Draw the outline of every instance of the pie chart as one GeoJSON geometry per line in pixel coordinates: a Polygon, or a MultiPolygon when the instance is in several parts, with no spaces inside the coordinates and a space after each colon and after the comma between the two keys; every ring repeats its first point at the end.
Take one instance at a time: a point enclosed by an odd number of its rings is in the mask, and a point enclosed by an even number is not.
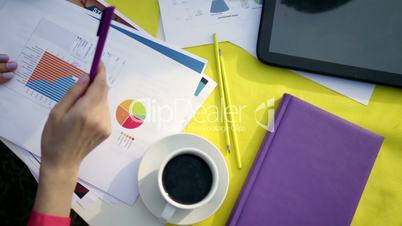
{"type": "Polygon", "coordinates": [[[137,128],[142,125],[146,117],[146,111],[145,107],[141,102],[136,100],[130,99],[131,100],[126,100],[121,103],[117,108],[116,113],[116,118],[120,125],[125,128],[128,129],[133,129],[137,128]]]}

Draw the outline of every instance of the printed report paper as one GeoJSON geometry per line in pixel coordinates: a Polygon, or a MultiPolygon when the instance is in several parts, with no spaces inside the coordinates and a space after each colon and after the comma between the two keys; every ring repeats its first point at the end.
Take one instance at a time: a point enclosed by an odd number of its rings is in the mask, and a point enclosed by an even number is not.
{"type": "MultiPolygon", "coordinates": [[[[180,132],[205,100],[217,85],[214,81],[187,68],[142,44],[126,37],[117,31],[111,31],[103,59],[110,75],[109,80],[113,85],[109,93],[109,105],[113,131],[111,137],[94,150],[84,161],[81,167],[79,177],[116,198],[129,204],[133,204],[138,194],[136,180],[138,164],[146,148],[155,141],[167,135],[180,132]]],[[[69,13],[64,15],[57,8],[48,10],[49,0],[10,0],[0,3],[0,19],[10,21],[6,24],[8,32],[0,36],[0,43],[6,43],[10,45],[0,47],[0,52],[9,53],[12,58],[17,60],[19,67],[13,80],[5,86],[0,86],[0,125],[0,135],[21,147],[40,156],[40,137],[49,112],[65,93],[67,88],[74,84],[78,78],[78,72],[82,71],[87,72],[91,63],[90,56],[96,41],[94,35],[99,21],[84,14],[69,13]],[[7,20],[12,14],[15,19],[11,21],[7,20]],[[46,68],[51,68],[52,73],[46,73],[46,68]],[[67,69],[61,72],[60,67],[67,69]],[[70,66],[64,67],[67,62],[70,66]]]]}
{"type": "MultiPolygon", "coordinates": [[[[263,0],[159,0],[162,22],[166,41],[177,45],[183,48],[213,43],[212,35],[215,33],[219,34],[220,41],[229,41],[241,47],[251,54],[256,57],[256,50],[259,26],[263,0]]],[[[375,85],[373,84],[346,79],[296,71],[300,75],[330,89],[335,91],[364,105],[368,105],[372,95],[375,85]]]]}
{"type": "Polygon", "coordinates": [[[256,57],[256,50],[255,46],[257,42],[258,32],[258,26],[261,14],[262,0],[168,0],[159,0],[161,15],[166,41],[177,45],[182,48],[213,43],[212,35],[215,33],[219,34],[220,41],[229,41],[243,48],[256,57]]]}

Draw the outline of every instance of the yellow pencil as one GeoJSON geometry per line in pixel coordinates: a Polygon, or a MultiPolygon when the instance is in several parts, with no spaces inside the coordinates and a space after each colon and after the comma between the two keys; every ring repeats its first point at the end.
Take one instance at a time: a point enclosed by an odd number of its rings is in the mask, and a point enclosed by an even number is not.
{"type": "Polygon", "coordinates": [[[216,58],[217,66],[219,77],[219,82],[218,86],[220,91],[221,100],[221,104],[223,108],[222,111],[223,111],[223,115],[225,134],[227,149],[230,153],[231,146],[231,142],[229,132],[229,128],[227,116],[227,111],[226,113],[227,108],[226,99],[223,86],[222,70],[221,67],[219,53],[219,45],[218,38],[216,34],[214,34],[214,45],[216,58]]]}
{"type": "MultiPolygon", "coordinates": [[[[238,168],[240,169],[242,168],[242,164],[240,151],[238,145],[238,141],[235,129],[236,128],[235,123],[231,114],[227,114],[230,122],[231,128],[230,130],[232,139],[234,146],[235,157],[236,159],[238,168]]],[[[227,77],[226,72],[223,56],[221,49],[219,49],[219,54],[222,76],[224,91],[227,106],[232,106],[232,103],[230,95],[228,82],[226,78],[227,77]]]]}

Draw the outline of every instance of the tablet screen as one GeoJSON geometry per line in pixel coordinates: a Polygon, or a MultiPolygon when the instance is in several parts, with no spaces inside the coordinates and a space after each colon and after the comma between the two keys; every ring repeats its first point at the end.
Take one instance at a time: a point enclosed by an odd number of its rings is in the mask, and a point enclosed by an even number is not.
{"type": "Polygon", "coordinates": [[[328,62],[398,74],[402,74],[402,0],[280,0],[276,0],[276,6],[270,44],[270,52],[328,62]]]}

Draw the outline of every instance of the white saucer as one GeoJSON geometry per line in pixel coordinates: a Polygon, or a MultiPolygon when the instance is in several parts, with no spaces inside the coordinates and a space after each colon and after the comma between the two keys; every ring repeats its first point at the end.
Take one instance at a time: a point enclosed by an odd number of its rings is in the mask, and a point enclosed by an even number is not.
{"type": "Polygon", "coordinates": [[[138,179],[139,193],[145,205],[152,214],[159,219],[166,204],[165,200],[160,193],[158,187],[158,170],[165,158],[173,151],[180,148],[189,147],[193,147],[203,151],[211,157],[215,162],[218,168],[219,180],[218,188],[216,194],[209,203],[195,210],[180,210],[176,211],[168,223],[183,225],[193,224],[204,220],[213,214],[222,204],[227,194],[229,183],[229,178],[228,169],[223,156],[213,144],[201,137],[190,134],[176,134],[164,138],[158,141],[148,148],[139,166],[138,179]]]}

